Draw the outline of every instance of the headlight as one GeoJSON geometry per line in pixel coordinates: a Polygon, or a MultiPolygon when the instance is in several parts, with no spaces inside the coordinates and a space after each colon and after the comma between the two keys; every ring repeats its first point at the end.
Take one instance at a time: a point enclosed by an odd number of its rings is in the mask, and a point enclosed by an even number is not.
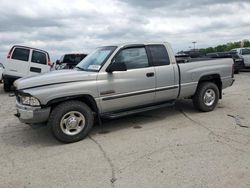
{"type": "Polygon", "coordinates": [[[20,96],[20,100],[21,104],[25,105],[34,106],[40,106],[40,104],[39,100],[34,97],[30,96],[20,96]]]}

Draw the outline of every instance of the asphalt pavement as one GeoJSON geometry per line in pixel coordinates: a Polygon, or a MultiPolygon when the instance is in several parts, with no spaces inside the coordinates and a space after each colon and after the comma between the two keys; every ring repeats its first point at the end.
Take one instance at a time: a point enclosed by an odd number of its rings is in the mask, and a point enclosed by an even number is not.
{"type": "Polygon", "coordinates": [[[166,108],[105,122],[102,127],[96,125],[90,135],[86,139],[76,143],[68,144],[62,144],[53,138],[46,126],[30,126],[19,122],[17,118],[13,116],[15,112],[15,97],[11,97],[3,91],[2,84],[0,84],[0,187],[87,187],[122,187],[126,188],[151,187],[188,187],[192,188],[209,187],[217,188],[226,187],[250,188],[250,72],[245,71],[235,76],[236,80],[233,86],[223,91],[223,98],[213,112],[201,113],[195,110],[190,100],[179,100],[174,108],[166,108]]]}

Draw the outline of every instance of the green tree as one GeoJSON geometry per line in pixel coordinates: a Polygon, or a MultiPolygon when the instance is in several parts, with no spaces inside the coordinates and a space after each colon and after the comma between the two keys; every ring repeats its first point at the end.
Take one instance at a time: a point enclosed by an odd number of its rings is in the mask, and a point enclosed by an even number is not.
{"type": "Polygon", "coordinates": [[[210,53],[215,52],[215,49],[212,47],[208,47],[210,48],[206,48],[205,51],[206,53],[210,53]]]}
{"type": "MultiPolygon", "coordinates": [[[[205,53],[221,52],[224,52],[229,51],[235,48],[240,48],[241,46],[241,41],[238,41],[234,42],[230,42],[226,44],[221,44],[214,47],[211,47],[199,49],[200,52],[205,53]]],[[[250,40],[246,39],[244,41],[243,39],[244,45],[244,47],[250,47],[250,40]]]]}

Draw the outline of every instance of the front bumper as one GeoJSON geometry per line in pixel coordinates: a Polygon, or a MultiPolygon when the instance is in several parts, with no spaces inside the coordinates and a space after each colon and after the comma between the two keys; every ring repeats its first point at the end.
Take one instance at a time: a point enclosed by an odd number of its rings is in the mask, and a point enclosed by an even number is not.
{"type": "Polygon", "coordinates": [[[244,64],[246,68],[249,68],[250,66],[250,59],[248,58],[244,58],[244,64]]]}
{"type": "Polygon", "coordinates": [[[245,65],[244,67],[244,61],[240,60],[234,60],[234,70],[238,71],[239,70],[244,69],[245,65]]]}
{"type": "Polygon", "coordinates": [[[17,116],[21,122],[26,123],[42,123],[47,121],[49,117],[50,113],[50,107],[45,108],[37,107],[25,106],[17,102],[16,103],[17,113],[16,117],[17,116]]]}

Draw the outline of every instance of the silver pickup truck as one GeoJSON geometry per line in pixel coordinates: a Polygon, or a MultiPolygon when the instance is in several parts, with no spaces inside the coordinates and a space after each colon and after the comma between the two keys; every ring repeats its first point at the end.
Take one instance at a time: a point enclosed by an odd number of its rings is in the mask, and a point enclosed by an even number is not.
{"type": "Polygon", "coordinates": [[[68,70],[54,71],[36,76],[19,79],[14,84],[16,91],[16,97],[17,115],[22,123],[38,123],[47,122],[50,127],[52,132],[57,139],[64,142],[74,142],[85,138],[93,126],[95,118],[100,124],[102,118],[116,118],[158,108],[169,106],[174,104],[175,100],[183,98],[192,98],[195,107],[199,110],[206,112],[211,111],[216,107],[218,100],[222,98],[222,89],[233,85],[233,59],[217,59],[191,62],[177,65],[174,54],[169,43],[145,43],[143,44],[128,44],[100,47],[95,50],[79,63],[74,70],[68,70]]]}

